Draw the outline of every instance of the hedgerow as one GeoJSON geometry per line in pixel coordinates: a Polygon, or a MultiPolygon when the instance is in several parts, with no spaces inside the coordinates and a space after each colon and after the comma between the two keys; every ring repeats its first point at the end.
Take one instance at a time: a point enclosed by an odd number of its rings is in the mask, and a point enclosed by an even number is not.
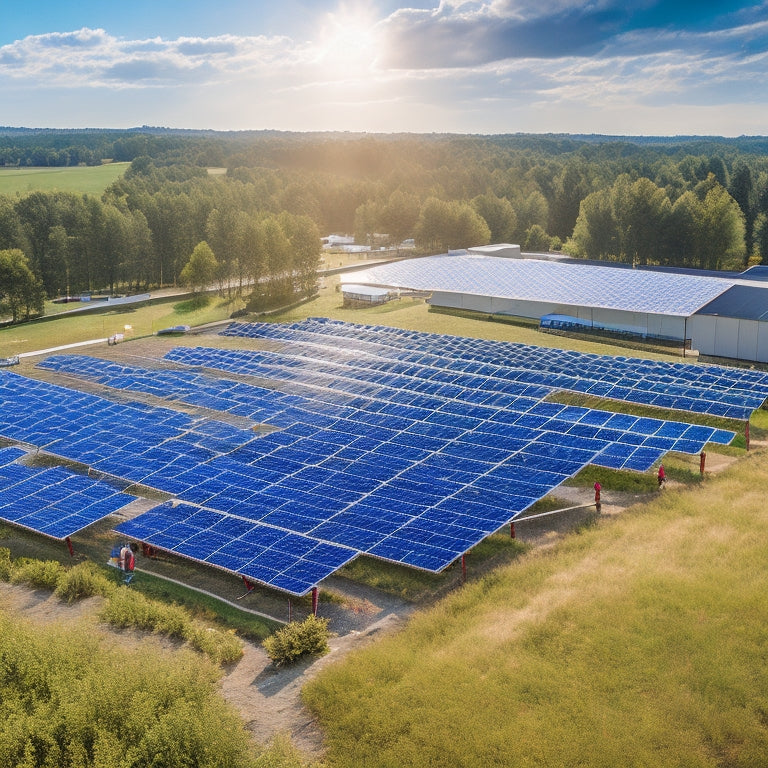
{"type": "Polygon", "coordinates": [[[43,561],[27,558],[12,560],[8,549],[0,548],[0,579],[52,591],[59,598],[69,603],[96,595],[106,598],[98,616],[101,620],[117,628],[131,628],[155,633],[183,641],[218,664],[232,663],[243,656],[242,642],[233,632],[199,626],[188,611],[180,606],[151,599],[126,586],[118,586],[100,571],[96,565],[86,561],[69,568],[56,561],[43,561]]]}

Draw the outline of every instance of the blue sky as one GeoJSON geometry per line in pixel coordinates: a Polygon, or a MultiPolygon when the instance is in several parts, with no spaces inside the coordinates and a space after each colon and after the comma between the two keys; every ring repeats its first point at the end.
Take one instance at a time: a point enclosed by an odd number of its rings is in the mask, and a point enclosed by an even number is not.
{"type": "Polygon", "coordinates": [[[134,0],[130,3],[88,0],[4,0],[0,35],[0,124],[13,126],[125,128],[144,125],[225,130],[269,129],[307,131],[503,133],[591,133],[649,135],[768,135],[768,2],[748,3],[702,0],[421,0],[399,3],[389,0],[269,0],[134,0]]]}

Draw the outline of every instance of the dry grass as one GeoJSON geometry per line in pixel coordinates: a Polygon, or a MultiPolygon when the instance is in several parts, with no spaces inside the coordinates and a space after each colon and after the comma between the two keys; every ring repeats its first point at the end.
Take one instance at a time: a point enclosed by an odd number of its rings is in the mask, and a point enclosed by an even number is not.
{"type": "Polygon", "coordinates": [[[670,490],[632,513],[600,523],[550,549],[537,551],[455,594],[412,621],[407,630],[327,671],[306,690],[306,699],[328,730],[329,766],[454,765],[545,766],[669,766],[761,766],[768,751],[765,650],[768,603],[764,588],[768,575],[768,514],[758,489],[768,480],[768,456],[754,453],[717,479],[709,479],[693,489],[670,490]]]}

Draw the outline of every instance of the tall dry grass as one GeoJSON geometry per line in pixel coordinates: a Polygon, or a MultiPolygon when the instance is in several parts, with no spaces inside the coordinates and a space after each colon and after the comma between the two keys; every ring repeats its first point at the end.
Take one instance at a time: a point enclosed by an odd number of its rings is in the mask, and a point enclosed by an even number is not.
{"type": "Polygon", "coordinates": [[[669,488],[651,504],[581,532],[551,550],[534,552],[480,582],[471,584],[411,622],[406,630],[325,671],[305,689],[305,699],[326,728],[330,766],[718,766],[765,766],[768,753],[768,542],[768,515],[761,490],[768,479],[768,455],[751,455],[722,476],[680,493],[669,488]]]}

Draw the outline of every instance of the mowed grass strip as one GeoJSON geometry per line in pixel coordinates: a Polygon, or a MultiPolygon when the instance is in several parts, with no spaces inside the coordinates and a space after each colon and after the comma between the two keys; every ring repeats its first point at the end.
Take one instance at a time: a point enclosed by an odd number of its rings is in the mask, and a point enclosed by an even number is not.
{"type": "Polygon", "coordinates": [[[407,628],[323,671],[304,691],[305,701],[319,718],[326,734],[328,766],[610,766],[765,766],[768,753],[768,591],[768,519],[763,490],[768,479],[768,456],[760,451],[693,489],[665,490],[654,501],[567,538],[555,547],[536,551],[477,582],[470,583],[409,623],[407,628]]]}

